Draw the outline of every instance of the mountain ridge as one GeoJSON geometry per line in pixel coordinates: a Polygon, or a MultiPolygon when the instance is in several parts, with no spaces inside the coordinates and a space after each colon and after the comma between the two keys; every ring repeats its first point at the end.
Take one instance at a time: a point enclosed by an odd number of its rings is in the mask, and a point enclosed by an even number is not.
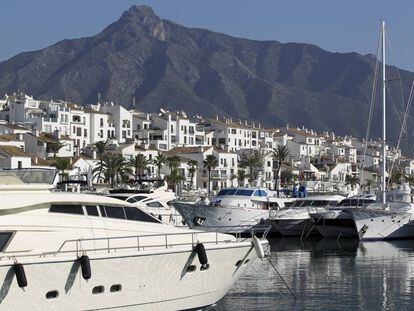
{"type": "MultiPolygon", "coordinates": [[[[133,6],[116,21],[95,35],[77,39],[65,39],[41,50],[21,53],[0,64],[0,93],[10,93],[20,89],[43,99],[61,99],[86,104],[95,102],[99,92],[104,100],[117,102],[127,107],[131,107],[132,97],[136,98],[138,108],[145,111],[156,111],[161,107],[171,110],[184,110],[191,114],[200,114],[212,117],[217,114],[243,119],[251,119],[269,127],[286,125],[305,126],[320,131],[329,131],[363,137],[367,122],[375,61],[370,54],[328,52],[315,45],[302,43],[282,43],[270,40],[262,41],[234,37],[209,30],[198,28],[188,28],[157,16],[149,6],[133,6]]],[[[389,108],[388,118],[390,137],[397,136],[399,131],[397,127],[399,115],[389,108]]],[[[404,70],[400,70],[405,89],[409,89],[408,81],[414,80],[414,74],[404,70]]],[[[380,135],[380,115],[377,111],[374,115],[373,135],[380,135]]],[[[406,139],[412,139],[414,133],[410,130],[406,139]]]]}

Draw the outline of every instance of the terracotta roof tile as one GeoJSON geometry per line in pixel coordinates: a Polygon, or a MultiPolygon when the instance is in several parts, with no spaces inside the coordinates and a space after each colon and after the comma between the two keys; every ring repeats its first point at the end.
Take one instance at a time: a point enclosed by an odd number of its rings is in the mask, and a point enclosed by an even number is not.
{"type": "Polygon", "coordinates": [[[30,157],[30,155],[29,155],[19,148],[14,146],[0,146],[0,154],[11,156],[22,157],[30,157]]]}

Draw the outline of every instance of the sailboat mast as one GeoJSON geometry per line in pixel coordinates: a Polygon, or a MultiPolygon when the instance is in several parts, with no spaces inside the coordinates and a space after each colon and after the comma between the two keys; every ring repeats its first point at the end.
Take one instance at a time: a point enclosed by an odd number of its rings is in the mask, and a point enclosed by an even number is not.
{"type": "Polygon", "coordinates": [[[382,162],[382,174],[381,172],[382,179],[382,185],[381,189],[382,193],[382,203],[386,205],[386,78],[385,69],[386,71],[385,52],[386,45],[385,36],[385,21],[382,21],[382,81],[382,89],[383,93],[382,108],[382,162]]]}

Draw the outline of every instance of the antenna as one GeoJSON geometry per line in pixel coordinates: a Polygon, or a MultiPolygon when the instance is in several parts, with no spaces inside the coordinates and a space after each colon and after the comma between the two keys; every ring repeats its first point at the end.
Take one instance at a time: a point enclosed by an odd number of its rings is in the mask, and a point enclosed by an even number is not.
{"type": "Polygon", "coordinates": [[[98,92],[97,99],[98,99],[98,103],[102,102],[101,101],[101,94],[102,93],[98,92]]]}
{"type": "Polygon", "coordinates": [[[383,80],[382,82],[383,86],[382,113],[383,113],[382,118],[382,157],[382,203],[386,205],[386,147],[386,77],[385,50],[386,46],[385,37],[385,21],[382,21],[382,76],[383,80]]]}

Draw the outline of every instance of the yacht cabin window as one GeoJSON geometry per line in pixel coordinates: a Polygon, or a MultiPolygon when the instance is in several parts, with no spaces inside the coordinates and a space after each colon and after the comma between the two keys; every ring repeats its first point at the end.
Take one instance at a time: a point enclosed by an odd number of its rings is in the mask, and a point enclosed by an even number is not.
{"type": "Polygon", "coordinates": [[[250,196],[252,195],[254,191],[253,190],[245,189],[239,189],[235,194],[235,195],[246,196],[250,196]]]}
{"type": "Polygon", "coordinates": [[[98,214],[97,206],[91,206],[87,205],[86,208],[86,209],[88,216],[98,216],[99,218],[99,212],[98,214]]]}
{"type": "Polygon", "coordinates": [[[231,189],[222,189],[222,191],[221,189],[217,195],[218,196],[220,196],[227,195],[230,190],[231,192],[231,189]]]}
{"type": "MultiPolygon", "coordinates": [[[[147,222],[158,223],[162,223],[161,221],[155,218],[141,210],[137,208],[128,206],[99,206],[100,213],[102,217],[127,220],[147,222]]],[[[61,213],[77,215],[84,215],[82,205],[70,204],[53,204],[49,210],[49,212],[56,213],[61,213]]],[[[95,216],[99,217],[98,211],[98,207],[93,205],[87,205],[85,206],[88,216],[95,216]]],[[[1,252],[1,247],[2,237],[0,233],[0,250],[1,252]]],[[[7,237],[2,239],[7,240],[7,237]]],[[[153,202],[159,204],[159,202],[153,202]]]]}
{"type": "Polygon", "coordinates": [[[56,213],[74,214],[77,215],[84,215],[82,205],[78,205],[62,204],[53,204],[49,210],[49,212],[56,213]]]}
{"type": "Polygon", "coordinates": [[[123,208],[118,206],[105,206],[106,216],[109,218],[122,219],[126,219],[125,213],[123,208]]]}
{"type": "Polygon", "coordinates": [[[141,221],[145,222],[160,223],[162,222],[151,216],[137,208],[131,207],[124,207],[125,212],[127,220],[141,221]]]}
{"type": "Polygon", "coordinates": [[[153,207],[162,208],[163,206],[162,204],[156,201],[153,202],[150,202],[145,204],[149,207],[153,207]]]}
{"type": "Polygon", "coordinates": [[[267,195],[266,191],[258,189],[254,191],[254,196],[262,197],[266,197],[267,195]]]}

